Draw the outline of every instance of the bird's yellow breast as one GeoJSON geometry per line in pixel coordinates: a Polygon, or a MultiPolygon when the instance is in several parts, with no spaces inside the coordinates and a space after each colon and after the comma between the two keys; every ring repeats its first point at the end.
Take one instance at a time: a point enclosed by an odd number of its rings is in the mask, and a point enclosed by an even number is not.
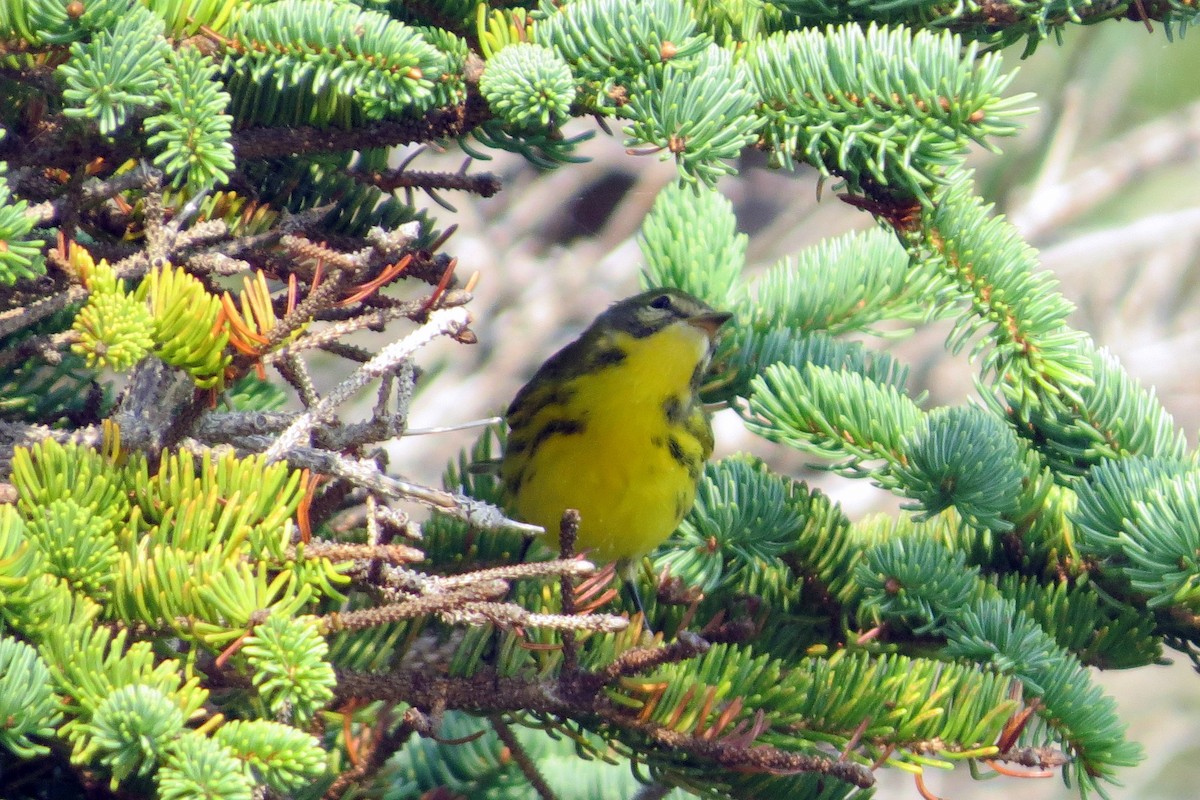
{"type": "Polygon", "coordinates": [[[515,494],[515,511],[521,518],[544,527],[555,538],[564,509],[578,508],[582,519],[577,546],[601,560],[633,559],[647,553],[671,533],[693,504],[697,478],[712,448],[711,431],[694,395],[694,377],[707,361],[710,339],[694,326],[680,321],[642,339],[614,331],[606,343],[624,356],[565,382],[558,402],[545,405],[525,426],[531,437],[515,494]]]}

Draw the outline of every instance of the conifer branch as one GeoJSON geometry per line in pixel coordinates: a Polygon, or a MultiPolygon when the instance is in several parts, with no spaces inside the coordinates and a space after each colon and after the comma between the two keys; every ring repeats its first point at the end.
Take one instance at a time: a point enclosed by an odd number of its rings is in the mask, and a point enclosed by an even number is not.
{"type": "MultiPolygon", "coordinates": [[[[356,5],[326,0],[194,4],[188,13],[154,4],[30,0],[0,9],[0,403],[0,721],[8,761],[39,759],[130,796],[151,785],[165,798],[291,796],[343,763],[326,796],[374,791],[395,765],[418,793],[467,781],[485,794],[511,780],[561,794],[554,765],[567,763],[574,779],[589,755],[643,772],[654,796],[673,786],[717,795],[843,799],[872,784],[874,768],[924,769],[967,761],[1061,771],[1089,795],[1142,757],[1085,667],[1140,668],[1161,662],[1164,644],[1200,662],[1200,476],[1193,451],[1163,403],[1069,321],[1071,308],[1018,233],[985,203],[962,165],[972,148],[994,149],[1030,111],[995,50],[1022,41],[1028,51],[1067,26],[1125,17],[1180,32],[1200,18],[1192,0],[1001,2],[933,8],[926,0],[780,0],[775,4],[586,0],[528,8],[467,2],[356,5]],[[470,203],[499,190],[494,175],[468,174],[467,163],[502,148],[546,169],[569,168],[595,128],[621,132],[630,151],[672,160],[683,181],[661,194],[640,233],[646,287],[675,286],[735,315],[700,386],[704,402],[731,404],[753,431],[907,499],[895,515],[852,519],[823,494],[747,455],[707,464],[676,536],[647,557],[661,587],[636,617],[606,571],[573,556],[576,516],[562,519],[559,558],[547,558],[532,526],[514,519],[497,474],[507,432],[494,424],[431,485],[394,475],[380,445],[403,449],[414,395],[436,372],[423,369],[421,347],[439,337],[477,340],[451,237],[413,195],[455,190],[470,203]],[[748,146],[782,169],[807,164],[888,229],[842,236],[754,274],[733,205],[710,187],[740,169],[748,146]],[[957,407],[930,408],[900,357],[876,346],[937,320],[953,320],[946,351],[967,349],[980,397],[957,407]],[[469,161],[457,172],[414,172],[390,162],[390,146],[461,146],[469,161]],[[352,375],[330,388],[315,357],[344,361],[352,375]],[[392,336],[382,351],[348,337],[366,330],[392,336]],[[365,388],[369,415],[345,417],[365,388]]],[[[1156,159],[1126,147],[1142,165],[1177,154],[1186,134],[1173,129],[1156,159]]],[[[1080,179],[1103,192],[1120,183],[1122,169],[1080,179]]]]}
{"type": "Polygon", "coordinates": [[[489,117],[487,106],[478,95],[469,94],[465,102],[456,106],[430,110],[419,120],[378,120],[352,130],[336,130],[311,127],[247,129],[234,134],[231,141],[236,157],[243,159],[265,159],[296,154],[310,154],[359,150],[423,143],[465,135],[489,117]]]}
{"type": "Polygon", "coordinates": [[[585,674],[553,681],[531,681],[481,674],[470,678],[448,679],[433,677],[418,671],[373,676],[339,673],[337,694],[340,699],[358,698],[404,702],[426,708],[462,709],[482,714],[524,710],[568,716],[599,716],[610,723],[645,737],[653,742],[732,769],[773,774],[820,773],[866,789],[875,782],[870,772],[860,765],[826,758],[785,752],[766,744],[752,744],[758,733],[746,736],[740,741],[709,740],[676,732],[655,724],[639,721],[611,705],[596,693],[605,683],[600,676],[585,674]]]}
{"type": "Polygon", "coordinates": [[[451,173],[442,173],[408,170],[397,170],[384,173],[376,173],[369,175],[350,173],[386,191],[394,191],[398,189],[421,189],[427,191],[443,189],[468,192],[484,198],[492,197],[500,191],[501,187],[499,178],[491,173],[483,173],[468,175],[463,172],[451,173]]]}

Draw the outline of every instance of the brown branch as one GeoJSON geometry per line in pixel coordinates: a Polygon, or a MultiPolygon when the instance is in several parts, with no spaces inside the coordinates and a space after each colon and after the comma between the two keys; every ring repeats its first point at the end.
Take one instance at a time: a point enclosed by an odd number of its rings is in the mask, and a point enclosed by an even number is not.
{"type": "Polygon", "coordinates": [[[604,685],[620,678],[647,672],[667,663],[677,663],[707,652],[710,648],[710,643],[693,632],[681,631],[674,642],[662,647],[635,648],[624,652],[594,676],[604,685]]]}
{"type": "Polygon", "coordinates": [[[338,776],[321,797],[325,800],[337,800],[353,785],[361,782],[378,771],[392,755],[400,749],[413,732],[421,732],[425,722],[425,715],[414,709],[408,709],[405,713],[401,724],[391,733],[382,730],[390,719],[390,714],[381,714],[383,722],[378,728],[381,732],[366,750],[359,762],[338,776]]]}
{"type": "MultiPolygon", "coordinates": [[[[8,136],[0,148],[0,160],[6,161],[14,172],[24,167],[32,167],[36,171],[29,176],[32,181],[44,170],[56,168],[72,173],[96,159],[102,159],[109,164],[118,165],[139,156],[139,148],[133,137],[123,136],[108,137],[100,135],[97,126],[71,120],[60,113],[44,117],[34,130],[8,136]]],[[[29,187],[23,181],[17,188],[23,192],[29,187]]]]}
{"type": "Polygon", "coordinates": [[[1051,747],[1016,747],[1005,750],[987,759],[989,761],[1004,761],[1026,767],[1049,769],[1059,768],[1070,762],[1070,757],[1061,751],[1051,747]]]}
{"type": "Polygon", "coordinates": [[[583,673],[551,679],[531,680],[501,677],[485,670],[465,678],[444,677],[422,668],[381,675],[339,671],[336,695],[340,702],[355,698],[407,703],[418,708],[454,709],[483,714],[523,711],[585,719],[597,717],[618,728],[636,733],[663,747],[703,759],[732,770],[778,774],[818,772],[865,789],[875,782],[868,767],[832,758],[785,751],[770,745],[749,745],[745,737],[732,737],[727,740],[709,740],[672,730],[652,722],[635,719],[627,710],[611,704],[601,691],[605,683],[599,673],[583,673]]]}
{"type": "Polygon", "coordinates": [[[475,91],[470,91],[464,104],[431,110],[421,118],[413,120],[383,120],[367,124],[352,130],[306,126],[252,128],[235,132],[231,139],[237,159],[279,157],[303,154],[379,148],[458,137],[470,131],[491,116],[486,103],[475,91]]]}
{"type": "Polygon", "coordinates": [[[463,172],[454,173],[419,171],[397,169],[379,172],[365,173],[350,171],[351,176],[368,183],[384,191],[390,192],[399,189],[445,190],[464,191],[489,199],[501,190],[501,182],[498,176],[490,173],[467,174],[463,172]]]}
{"type": "Polygon", "coordinates": [[[497,715],[491,719],[493,727],[502,743],[507,747],[509,753],[529,782],[530,786],[536,791],[541,800],[557,800],[556,795],[539,772],[528,753],[508,725],[497,715]]]}
{"type": "Polygon", "coordinates": [[[785,751],[770,745],[747,745],[742,741],[708,740],[667,728],[658,724],[629,717],[627,713],[614,706],[600,712],[602,718],[611,723],[642,734],[655,743],[671,750],[707,760],[734,771],[783,775],[813,772],[825,774],[861,788],[868,788],[874,784],[874,778],[869,769],[859,764],[827,757],[785,751]]]}
{"type": "Polygon", "coordinates": [[[508,587],[502,581],[467,587],[458,591],[411,597],[397,603],[345,612],[331,612],[319,618],[319,625],[326,634],[346,630],[358,630],[440,613],[447,613],[472,603],[491,600],[504,595],[508,587]]]}
{"type": "MultiPolygon", "coordinates": [[[[380,544],[376,545],[351,543],[325,542],[314,541],[304,546],[303,553],[306,558],[326,558],[332,561],[341,561],[367,559],[393,564],[400,564],[417,562],[425,559],[425,554],[418,549],[400,544],[380,544]]],[[[296,557],[298,548],[290,545],[285,551],[285,557],[292,559],[296,557]]]]}
{"type": "MultiPolygon", "coordinates": [[[[563,512],[560,524],[560,559],[571,559],[574,555],[577,536],[581,520],[580,512],[575,509],[568,509],[563,512]]],[[[576,672],[578,668],[578,656],[576,639],[573,631],[565,630],[562,633],[563,655],[563,671],[568,674],[576,672]]],[[[575,592],[575,580],[565,571],[560,578],[560,601],[562,613],[569,616],[576,613],[575,592]]]]}
{"type": "MultiPolygon", "coordinates": [[[[994,27],[1017,27],[1026,26],[1033,22],[1036,12],[1031,12],[1028,6],[1003,0],[981,0],[977,12],[964,14],[941,22],[939,26],[957,32],[967,31],[980,26],[994,27]]],[[[1161,21],[1170,10],[1170,4],[1166,2],[1145,2],[1140,9],[1132,3],[1127,10],[1122,2],[1099,2],[1092,4],[1075,4],[1072,11],[1081,24],[1091,24],[1107,18],[1124,18],[1141,21],[1156,20],[1161,21]]],[[[1060,26],[1076,20],[1066,13],[1060,13],[1044,21],[1047,26],[1060,26]]]]}

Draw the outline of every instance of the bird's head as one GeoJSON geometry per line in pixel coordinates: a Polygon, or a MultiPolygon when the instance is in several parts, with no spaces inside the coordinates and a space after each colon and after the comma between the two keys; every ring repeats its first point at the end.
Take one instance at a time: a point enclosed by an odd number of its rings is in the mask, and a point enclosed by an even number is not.
{"type": "Polygon", "coordinates": [[[720,327],[732,317],[730,313],[717,311],[692,295],[676,289],[664,288],[647,291],[615,303],[596,320],[596,324],[606,329],[622,331],[636,338],[643,338],[658,332],[675,323],[686,323],[704,332],[710,340],[714,339],[720,327]]]}

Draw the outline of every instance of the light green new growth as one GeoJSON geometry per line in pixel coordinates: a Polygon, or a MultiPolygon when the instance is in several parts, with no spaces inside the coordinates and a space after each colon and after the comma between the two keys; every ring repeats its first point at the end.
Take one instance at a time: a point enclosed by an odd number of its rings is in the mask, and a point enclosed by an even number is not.
{"type": "Polygon", "coordinates": [[[225,112],[231,98],[216,80],[217,67],[191,47],[172,52],[168,77],[159,89],[158,98],[163,108],[162,112],[146,119],[145,130],[152,133],[147,140],[148,146],[159,151],[154,163],[164,171],[176,186],[186,185],[195,190],[224,182],[235,166],[230,140],[232,117],[225,112]]]}
{"type": "MultiPolygon", "coordinates": [[[[6,165],[0,162],[0,240],[6,244],[0,251],[0,286],[11,285],[19,280],[35,278],[44,273],[44,260],[41,238],[33,234],[34,222],[28,214],[28,203],[24,200],[14,200],[6,178],[6,165]]],[[[0,141],[4,132],[0,131],[0,141]]]]}
{"type": "Polygon", "coordinates": [[[506,123],[516,128],[553,128],[567,120],[575,94],[571,72],[566,63],[550,49],[538,45],[518,43],[504,48],[489,60],[480,81],[480,91],[488,101],[490,109],[506,123]]]}
{"type": "Polygon", "coordinates": [[[74,105],[64,112],[69,116],[96,120],[102,134],[115,133],[132,114],[149,109],[153,104],[162,76],[166,71],[169,48],[162,36],[162,21],[139,4],[125,14],[111,30],[105,31],[86,44],[77,42],[71,45],[71,58],[57,70],[65,86],[62,96],[74,105]]]}

